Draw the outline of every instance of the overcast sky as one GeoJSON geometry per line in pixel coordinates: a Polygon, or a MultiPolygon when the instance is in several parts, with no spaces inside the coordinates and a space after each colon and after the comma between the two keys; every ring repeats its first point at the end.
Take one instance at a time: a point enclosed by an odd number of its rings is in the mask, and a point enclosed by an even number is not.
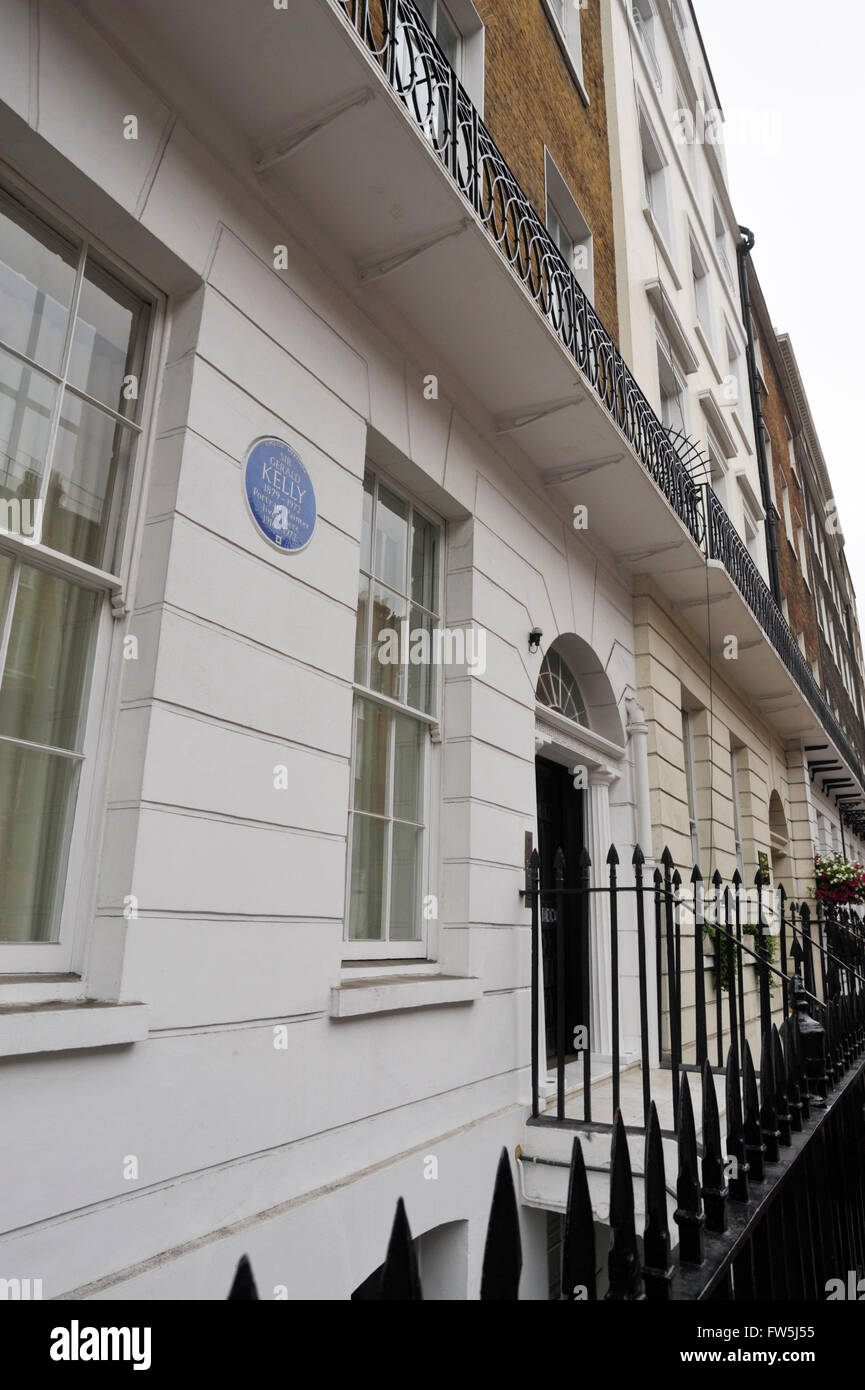
{"type": "Polygon", "coordinates": [[[738,219],[756,233],[754,261],[776,330],[790,333],[835,492],[861,622],[865,623],[865,356],[862,337],[865,265],[862,127],[865,6],[858,0],[734,0],[693,0],[726,121],[725,138],[731,195],[738,219]]]}

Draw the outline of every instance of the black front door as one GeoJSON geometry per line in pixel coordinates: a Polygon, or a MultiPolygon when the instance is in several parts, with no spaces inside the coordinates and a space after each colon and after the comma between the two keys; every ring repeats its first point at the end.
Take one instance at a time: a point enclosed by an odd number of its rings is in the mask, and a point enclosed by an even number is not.
{"type": "MultiPolygon", "coordinates": [[[[565,856],[565,887],[576,887],[579,882],[579,858],[584,842],[583,792],[574,789],[572,776],[566,767],[538,758],[536,762],[537,808],[541,889],[555,886],[554,859],[560,846],[565,856]]],[[[564,896],[565,921],[565,1022],[566,1056],[574,1056],[574,1030],[579,1025],[589,1026],[588,967],[588,919],[587,904],[582,896],[564,896]]],[[[543,893],[541,899],[541,929],[547,1058],[556,1056],[557,1012],[556,900],[553,894],[543,893]]]]}

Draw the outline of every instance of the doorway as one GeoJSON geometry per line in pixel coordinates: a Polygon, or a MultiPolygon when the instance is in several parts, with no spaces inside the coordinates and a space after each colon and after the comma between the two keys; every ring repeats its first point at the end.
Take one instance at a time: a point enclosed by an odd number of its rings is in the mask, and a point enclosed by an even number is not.
{"type": "MultiPolygon", "coordinates": [[[[579,857],[584,844],[584,792],[574,789],[572,776],[564,765],[536,758],[537,811],[541,889],[552,889],[555,885],[554,858],[560,846],[565,856],[565,887],[577,887],[579,880],[579,857]]],[[[574,1032],[579,1024],[589,1028],[589,918],[587,897],[572,895],[563,898],[565,941],[565,1020],[566,1058],[573,1060],[578,1054],[574,1049],[574,1032]]],[[[557,1048],[557,906],[553,894],[543,894],[540,906],[546,1046],[548,1065],[555,1059],[557,1048]]]]}

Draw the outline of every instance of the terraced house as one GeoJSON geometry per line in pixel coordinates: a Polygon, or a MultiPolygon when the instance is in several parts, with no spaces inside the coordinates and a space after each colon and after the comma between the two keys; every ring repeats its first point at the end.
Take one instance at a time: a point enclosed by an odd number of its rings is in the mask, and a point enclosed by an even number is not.
{"type": "MultiPolygon", "coordinates": [[[[53,1297],[224,1299],[240,1256],[249,1257],[260,1298],[377,1298],[396,1199],[403,1198],[425,1298],[478,1297],[497,1156],[505,1150],[522,1250],[521,1298],[572,1296],[561,1262],[572,1138],[580,1133],[588,1165],[585,1280],[609,1281],[609,1142],[617,1109],[637,1132],[661,1116],[652,1162],[674,1164],[688,1067],[702,1067],[724,1102],[724,1049],[751,1117],[745,1047],[775,1018],[795,1073],[787,982],[770,993],[770,973],[799,977],[831,1051],[808,1057],[809,1085],[839,1084],[859,997],[856,971],[788,915],[779,935],[768,892],[808,895],[821,815],[857,853],[862,774],[861,646],[839,530],[821,541],[829,481],[788,341],[770,334],[726,184],[722,147],[703,138],[720,105],[690,5],[618,0],[298,0],[269,4],[9,0],[0,44],[0,434],[7,523],[0,537],[0,905],[0,1040],[6,1081],[0,1276],[53,1297]],[[729,980],[721,924],[681,900],[693,866],[759,884],[754,950],[738,946],[729,980]],[[778,555],[782,479],[800,488],[802,586],[778,555]],[[781,417],[793,440],[788,472],[771,471],[781,417]],[[826,581],[810,622],[817,549],[826,581]]],[[[673,1219],[673,1196],[637,1166],[636,1210],[673,1219]]]]}

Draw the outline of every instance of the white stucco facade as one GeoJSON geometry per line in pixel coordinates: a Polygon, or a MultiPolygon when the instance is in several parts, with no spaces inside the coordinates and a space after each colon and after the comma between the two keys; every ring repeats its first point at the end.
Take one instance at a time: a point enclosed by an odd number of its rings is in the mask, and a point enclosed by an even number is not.
{"type": "MultiPolygon", "coordinates": [[[[630,585],[597,535],[574,533],[570,506],[544,490],[531,460],[401,313],[366,293],[334,247],[312,237],[301,199],[255,177],[245,148],[136,14],[40,3],[38,13],[24,2],[5,6],[2,23],[4,186],[55,225],[80,236],[156,305],[115,617],[106,605],[88,712],[90,768],[67,891],[72,953],[61,979],[35,970],[0,984],[7,1019],[6,1151],[0,1263],[9,1277],[42,1279],[43,1296],[224,1298],[239,1255],[249,1254],[262,1296],[346,1298],[382,1260],[396,1199],[403,1195],[415,1236],[437,1230],[420,1262],[440,1296],[476,1296],[495,1165],[502,1146],[513,1156],[528,1109],[529,919],[523,905],[525,832],[535,832],[535,754],[588,766],[591,850],[603,856],[612,838],[629,857],[638,833],[640,726],[628,713],[636,689],[630,585]],[[347,832],[351,791],[353,672],[364,467],[442,520],[442,615],[449,628],[476,627],[487,635],[484,673],[448,667],[429,728],[426,895],[435,900],[423,961],[344,961],[347,832]],[[286,441],[304,461],[319,510],[313,539],[301,554],[282,555],[256,531],[243,495],[242,465],[252,442],[268,435],[286,441]],[[567,721],[540,722],[534,694],[544,650],[569,635],[591,727],[578,737],[567,721]],[[33,1032],[21,1025],[21,1006],[39,1005],[33,1032]],[[122,137],[127,115],[138,116],[137,140],[122,137]],[[527,649],[532,627],[544,631],[540,652],[527,649]]],[[[524,1297],[548,1297],[544,1213],[524,1208],[524,1297]]],[[[306,5],[331,45],[334,63],[351,42],[329,5],[306,5]]]]}

